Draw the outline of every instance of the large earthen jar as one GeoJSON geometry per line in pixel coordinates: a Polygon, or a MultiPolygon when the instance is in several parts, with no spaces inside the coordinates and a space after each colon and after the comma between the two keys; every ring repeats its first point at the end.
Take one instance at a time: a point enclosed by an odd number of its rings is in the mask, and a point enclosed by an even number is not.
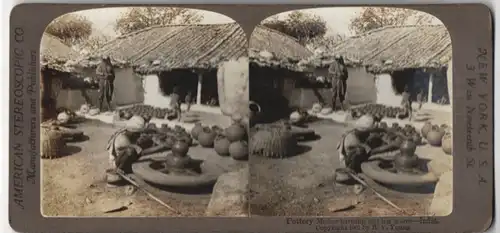
{"type": "Polygon", "coordinates": [[[250,112],[249,107],[249,91],[248,87],[249,79],[249,63],[248,58],[238,58],[240,59],[227,61],[220,64],[218,68],[217,76],[219,100],[220,107],[223,114],[230,117],[235,115],[239,115],[245,118],[248,118],[250,112]]]}
{"type": "Polygon", "coordinates": [[[452,134],[451,133],[447,133],[443,136],[441,144],[443,150],[446,154],[451,155],[453,150],[452,138],[452,134]]]}

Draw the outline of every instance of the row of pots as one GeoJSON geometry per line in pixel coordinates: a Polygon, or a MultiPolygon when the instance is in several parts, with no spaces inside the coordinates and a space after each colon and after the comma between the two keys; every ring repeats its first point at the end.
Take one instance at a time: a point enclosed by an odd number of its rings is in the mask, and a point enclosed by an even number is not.
{"type": "Polygon", "coordinates": [[[368,104],[361,107],[351,108],[351,116],[355,119],[367,114],[374,116],[374,117],[379,119],[386,118],[392,118],[405,119],[409,117],[408,113],[402,108],[400,107],[396,107],[388,106],[380,104],[368,104]]]}
{"type": "Polygon", "coordinates": [[[452,139],[451,128],[448,126],[444,124],[440,126],[438,125],[434,125],[430,122],[426,122],[422,128],[421,130],[422,136],[426,138],[429,145],[436,147],[441,147],[446,154],[451,155],[452,153],[452,139]]]}
{"type": "Polygon", "coordinates": [[[385,142],[390,141],[399,144],[403,143],[406,139],[411,141],[417,145],[421,145],[423,142],[422,137],[418,131],[412,126],[408,124],[402,127],[398,123],[394,123],[390,126],[385,122],[381,122],[376,126],[384,130],[388,133],[371,133],[368,139],[368,143],[373,147],[381,146],[385,142]]]}
{"type": "MultiPolygon", "coordinates": [[[[143,148],[148,148],[156,144],[162,144],[166,145],[171,149],[174,154],[176,153],[175,148],[184,147],[188,148],[193,145],[193,139],[190,135],[184,128],[180,126],[176,126],[173,128],[168,127],[168,125],[163,125],[158,129],[154,123],[149,123],[146,128],[154,130],[150,133],[142,133],[137,142],[137,144],[143,148]]],[[[182,153],[179,154],[182,155],[182,153]]]]}
{"type": "Polygon", "coordinates": [[[239,122],[234,122],[232,125],[224,129],[218,126],[211,126],[213,127],[204,126],[200,123],[196,123],[191,132],[192,137],[203,147],[208,148],[212,148],[221,156],[230,156],[236,160],[246,160],[248,157],[248,150],[247,135],[246,128],[239,122]]]}
{"type": "Polygon", "coordinates": [[[120,119],[129,120],[132,116],[137,115],[141,116],[146,120],[150,119],[154,117],[155,118],[162,119],[167,118],[175,113],[173,110],[165,108],[154,107],[149,105],[139,104],[127,108],[121,109],[118,112],[120,119]]]}

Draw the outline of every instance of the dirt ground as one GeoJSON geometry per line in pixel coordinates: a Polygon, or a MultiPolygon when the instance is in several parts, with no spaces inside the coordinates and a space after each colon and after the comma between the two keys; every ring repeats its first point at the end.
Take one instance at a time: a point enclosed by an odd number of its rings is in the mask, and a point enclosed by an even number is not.
{"type": "MultiPolygon", "coordinates": [[[[78,125],[78,129],[82,130],[89,139],[85,141],[68,144],[68,155],[58,159],[50,160],[42,160],[42,214],[46,216],[166,216],[203,216],[211,195],[207,193],[197,195],[179,194],[167,192],[159,192],[155,193],[166,203],[181,213],[177,214],[157,203],[140,190],[131,195],[126,194],[126,187],[107,188],[105,181],[105,171],[108,167],[108,155],[105,149],[108,140],[117,127],[95,120],[89,120],[78,125]],[[125,210],[112,213],[104,213],[107,209],[125,206],[125,210]]],[[[209,124],[218,124],[221,116],[208,116],[211,114],[202,114],[203,122],[209,124]]]]}
{"type": "MultiPolygon", "coordinates": [[[[302,150],[299,155],[283,160],[269,159],[252,156],[250,162],[251,181],[250,179],[251,196],[250,211],[252,215],[275,215],[344,216],[398,216],[403,215],[374,195],[372,191],[366,190],[360,195],[354,195],[352,187],[335,185],[333,181],[333,171],[339,164],[336,148],[336,144],[347,127],[328,120],[322,120],[310,125],[322,137],[318,140],[300,143],[302,150]],[[333,212],[347,207],[347,211],[333,212]]],[[[165,202],[181,213],[175,213],[160,205],[139,190],[131,195],[126,195],[126,187],[106,188],[104,172],[108,165],[108,157],[105,147],[110,136],[117,129],[112,125],[92,120],[78,126],[88,137],[87,141],[68,144],[69,155],[55,160],[42,160],[42,177],[43,181],[42,192],[42,213],[46,216],[135,216],[153,217],[158,216],[203,216],[211,195],[207,193],[195,195],[178,194],[167,192],[155,192],[165,202]],[[112,213],[103,213],[107,208],[126,206],[124,210],[112,213]]],[[[365,181],[397,205],[408,212],[407,215],[426,215],[433,193],[407,193],[396,191],[376,183],[365,177],[365,181]]],[[[200,115],[206,124],[227,124],[218,116],[205,113],[200,115]]],[[[417,153],[427,154],[436,152],[435,148],[424,147],[418,147],[417,153]]]]}
{"type": "Polygon", "coordinates": [[[407,212],[402,214],[386,203],[382,201],[370,190],[366,190],[359,196],[354,194],[352,186],[335,185],[333,181],[334,170],[340,166],[336,146],[343,132],[348,128],[344,125],[327,120],[321,120],[308,126],[322,137],[315,141],[300,143],[301,153],[293,157],[285,159],[267,159],[252,155],[250,163],[251,213],[255,215],[264,216],[276,215],[281,216],[289,215],[300,216],[389,216],[414,215],[425,215],[432,199],[432,192],[409,193],[397,191],[375,183],[366,177],[364,180],[382,194],[407,212]],[[333,212],[336,210],[348,207],[349,211],[333,212]],[[352,205],[353,202],[358,204],[352,205]]]}

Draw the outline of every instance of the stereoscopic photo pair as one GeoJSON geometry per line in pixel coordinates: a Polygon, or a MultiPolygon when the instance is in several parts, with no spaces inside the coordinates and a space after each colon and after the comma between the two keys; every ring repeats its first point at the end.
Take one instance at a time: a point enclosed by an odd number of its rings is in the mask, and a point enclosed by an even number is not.
{"type": "MultiPolygon", "coordinates": [[[[262,20],[247,24],[234,13],[227,13],[230,6],[210,7],[151,6],[87,7],[77,11],[60,14],[45,27],[40,41],[40,212],[46,219],[68,217],[243,217],[289,216],[318,217],[419,217],[422,227],[438,223],[435,217],[455,216],[455,211],[464,212],[464,194],[457,194],[456,177],[479,186],[473,175],[489,181],[491,174],[478,166],[487,162],[492,143],[489,133],[477,129],[492,123],[490,78],[491,46],[488,41],[476,42],[467,49],[468,61],[456,60],[456,44],[464,45],[474,33],[455,37],[452,21],[457,16],[446,16],[444,7],[427,8],[386,6],[352,7],[262,7],[262,20]],[[456,144],[455,131],[467,138],[471,143],[456,144]],[[464,161],[462,153],[474,153],[480,156],[464,161]],[[456,175],[457,163],[460,168],[475,174],[456,175]]],[[[310,225],[306,220],[288,219],[286,225],[310,225]]],[[[13,31],[17,38],[28,38],[28,29],[13,31]]],[[[325,226],[317,231],[342,230],[326,223],[314,222],[325,226]]],[[[480,6],[471,5],[478,13],[485,9],[480,6]]],[[[347,230],[367,230],[362,225],[347,230]]],[[[479,208],[489,208],[487,204],[478,202],[479,208]]],[[[370,227],[384,232],[389,228],[370,227]]]]}
{"type": "Polygon", "coordinates": [[[438,18],[424,12],[401,8],[373,7],[325,8],[290,11],[278,14],[261,22],[248,37],[238,23],[223,14],[186,8],[156,7],[128,7],[86,10],[63,15],[52,21],[44,32],[41,45],[43,90],[42,155],[43,173],[42,211],[45,216],[238,216],[256,215],[355,216],[446,215],[451,214],[452,150],[451,74],[452,50],[450,34],[438,18]],[[160,200],[146,200],[147,195],[135,189],[143,189],[160,200]],[[386,197],[381,200],[369,187],[386,197]],[[134,200],[129,207],[124,200],[134,200]],[[443,198],[439,192],[449,192],[443,198]]]}

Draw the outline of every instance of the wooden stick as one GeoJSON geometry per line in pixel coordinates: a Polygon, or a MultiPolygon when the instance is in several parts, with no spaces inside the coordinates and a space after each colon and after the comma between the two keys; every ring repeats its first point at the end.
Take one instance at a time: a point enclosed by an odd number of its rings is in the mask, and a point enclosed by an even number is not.
{"type": "Polygon", "coordinates": [[[348,174],[354,179],[364,186],[368,188],[374,192],[378,197],[390,205],[394,208],[406,214],[408,214],[408,213],[389,200],[382,195],[378,192],[372,187],[370,186],[360,178],[356,175],[350,171],[347,171],[348,174]]]}
{"type": "Polygon", "coordinates": [[[145,193],[151,198],[156,201],[160,204],[179,215],[179,212],[172,207],[167,204],[147,190],[139,185],[139,184],[130,178],[125,175],[122,171],[117,169],[117,174],[124,179],[136,187],[141,190],[145,193]]]}

